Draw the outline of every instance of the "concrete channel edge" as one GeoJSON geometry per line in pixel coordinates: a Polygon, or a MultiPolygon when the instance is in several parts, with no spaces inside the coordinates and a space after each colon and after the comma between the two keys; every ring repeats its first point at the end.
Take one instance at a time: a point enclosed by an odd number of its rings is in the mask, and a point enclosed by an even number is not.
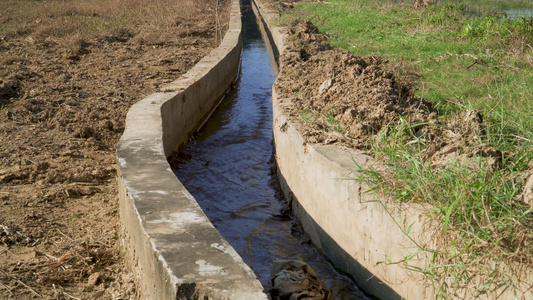
{"type": "Polygon", "coordinates": [[[126,128],[116,150],[117,160],[120,215],[126,260],[137,279],[140,299],[268,299],[255,275],[242,259],[213,226],[197,203],[173,173],[167,161],[169,155],[186,143],[211,112],[231,86],[238,74],[242,47],[240,5],[238,0],[232,0],[230,26],[221,44],[179,79],[163,87],[160,92],[148,96],[131,107],[126,118],[126,128]]]}

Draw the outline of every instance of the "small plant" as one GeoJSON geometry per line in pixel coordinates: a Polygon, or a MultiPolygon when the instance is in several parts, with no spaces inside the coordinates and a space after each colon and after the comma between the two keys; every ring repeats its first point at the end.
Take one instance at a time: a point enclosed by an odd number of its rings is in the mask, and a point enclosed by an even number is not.
{"type": "Polygon", "coordinates": [[[72,230],[75,231],[76,229],[76,222],[78,218],[78,216],[76,214],[72,213],[71,218],[71,222],[72,230]]]}
{"type": "Polygon", "coordinates": [[[343,134],[347,131],[340,125],[340,122],[335,119],[335,115],[330,110],[326,108],[319,112],[313,110],[307,109],[303,110],[300,114],[300,118],[304,123],[309,124],[319,124],[327,131],[334,131],[343,134]]]}
{"type": "Polygon", "coordinates": [[[341,126],[339,121],[335,119],[335,114],[329,110],[326,109],[325,115],[324,117],[328,125],[328,130],[333,131],[335,131],[339,133],[344,134],[345,132],[344,128],[341,126]]]}
{"type": "Polygon", "coordinates": [[[319,114],[315,111],[307,109],[306,109],[300,113],[300,116],[302,120],[306,123],[313,123],[319,119],[319,114]]]}

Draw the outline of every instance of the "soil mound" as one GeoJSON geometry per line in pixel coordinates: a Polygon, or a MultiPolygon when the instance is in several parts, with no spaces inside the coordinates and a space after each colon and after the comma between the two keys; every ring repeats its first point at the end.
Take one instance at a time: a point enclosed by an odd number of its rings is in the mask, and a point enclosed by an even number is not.
{"type": "Polygon", "coordinates": [[[393,71],[387,69],[387,61],[377,56],[369,56],[361,57],[328,45],[326,36],[320,33],[315,25],[307,21],[299,21],[291,30],[286,53],[281,59],[280,79],[276,83],[276,88],[281,96],[292,100],[292,107],[286,113],[302,125],[301,130],[309,143],[337,144],[344,147],[358,149],[364,152],[371,147],[372,137],[383,133],[392,125],[405,121],[409,124],[414,124],[409,127],[410,133],[428,145],[428,149],[425,154],[427,160],[437,165],[442,165],[443,160],[457,158],[462,155],[466,157],[487,157],[496,168],[504,155],[501,152],[484,144],[482,138],[484,129],[482,112],[470,111],[464,114],[443,118],[438,110],[425,100],[414,96],[409,84],[397,79],[393,71]]]}

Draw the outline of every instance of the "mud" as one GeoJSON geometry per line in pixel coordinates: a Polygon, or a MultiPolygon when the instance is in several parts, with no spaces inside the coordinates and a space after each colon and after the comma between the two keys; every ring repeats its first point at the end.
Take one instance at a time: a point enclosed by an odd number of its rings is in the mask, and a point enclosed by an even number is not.
{"type": "MultiPolygon", "coordinates": [[[[188,70],[216,45],[214,10],[197,8],[188,19],[180,19],[178,25],[184,32],[170,38],[162,34],[149,36],[142,31],[100,38],[87,39],[74,44],[51,38],[42,39],[24,35],[0,35],[0,299],[44,298],[49,299],[135,299],[137,294],[135,280],[127,270],[122,257],[117,202],[115,147],[124,129],[125,116],[131,104],[158,90],[160,85],[173,81],[188,70]]],[[[0,18],[4,25],[9,26],[10,18],[0,18]]],[[[40,23],[35,23],[35,32],[39,31],[40,23]]],[[[229,3],[221,0],[220,5],[229,3]]]]}

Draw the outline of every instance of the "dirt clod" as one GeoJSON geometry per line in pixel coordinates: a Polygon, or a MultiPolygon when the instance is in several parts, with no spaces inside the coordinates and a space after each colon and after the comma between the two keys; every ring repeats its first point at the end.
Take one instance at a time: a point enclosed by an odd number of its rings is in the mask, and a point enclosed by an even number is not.
{"type": "Polygon", "coordinates": [[[97,285],[97,284],[100,279],[100,273],[98,272],[96,272],[92,274],[88,277],[87,284],[92,286],[97,285]]]}

